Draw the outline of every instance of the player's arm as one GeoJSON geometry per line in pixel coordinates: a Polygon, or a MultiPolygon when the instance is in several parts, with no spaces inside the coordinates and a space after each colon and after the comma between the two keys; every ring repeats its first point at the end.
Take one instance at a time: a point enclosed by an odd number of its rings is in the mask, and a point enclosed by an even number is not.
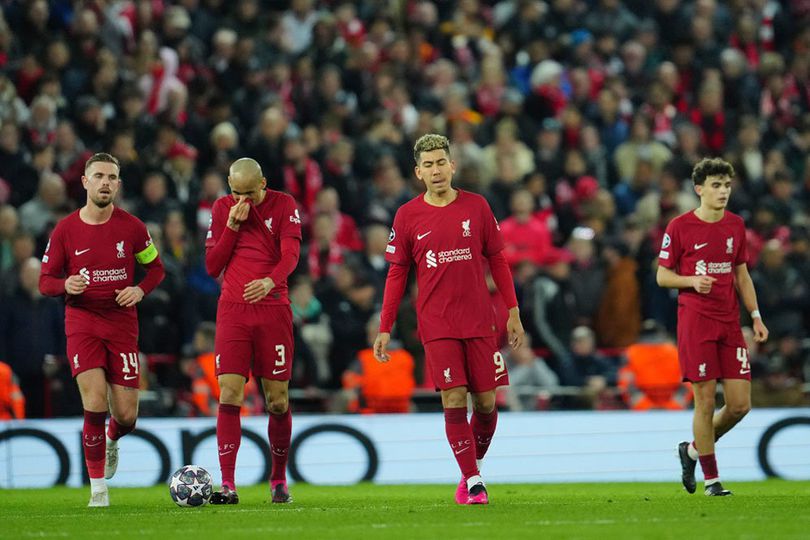
{"type": "Polygon", "coordinates": [[[39,291],[46,296],[60,296],[66,294],[75,295],[82,294],[88,285],[87,279],[81,275],[65,276],[65,268],[67,264],[66,252],[62,242],[62,230],[58,225],[52,235],[42,259],[42,264],[39,282],[39,291]]]}
{"type": "Polygon", "coordinates": [[[509,342],[513,349],[517,349],[523,344],[525,333],[520,318],[519,309],[512,277],[508,262],[502,250],[492,255],[488,256],[488,260],[493,280],[497,288],[509,311],[509,315],[507,323],[507,330],[509,342]]]}
{"type": "Polygon", "coordinates": [[[753,322],[754,338],[756,342],[763,342],[767,340],[769,333],[768,329],[764,324],[759,310],[754,285],[745,263],[736,266],[734,271],[735,275],[735,287],[741,297],[743,304],[750,314],[753,322]]]}
{"type": "Polygon", "coordinates": [[[245,287],[243,295],[244,300],[251,303],[254,303],[262,299],[279,283],[283,282],[296,268],[299,260],[300,252],[300,238],[291,236],[281,238],[281,256],[279,261],[269,277],[254,280],[248,283],[245,287]]]}
{"type": "Polygon", "coordinates": [[[403,296],[407,285],[407,280],[410,267],[402,264],[391,263],[388,272],[384,289],[383,303],[381,313],[379,332],[373,345],[375,358],[379,361],[383,362],[388,360],[389,356],[387,352],[387,347],[390,340],[390,334],[403,296]]]}
{"type": "Polygon", "coordinates": [[[215,278],[219,277],[229,261],[238,237],[238,232],[241,225],[247,218],[249,210],[249,203],[242,197],[237,203],[229,209],[227,218],[221,215],[223,210],[224,198],[216,202],[212,211],[211,222],[205,243],[206,251],[205,261],[208,274],[215,278]]]}
{"type": "Polygon", "coordinates": [[[707,294],[711,291],[712,285],[717,279],[709,276],[681,276],[674,271],[659,264],[656,276],[657,284],[661,287],[668,288],[685,289],[694,288],[698,293],[707,294]]]}
{"type": "Polygon", "coordinates": [[[143,247],[140,251],[135,253],[135,261],[146,269],[146,274],[141,282],[137,285],[115,290],[117,304],[123,307],[132,307],[139,303],[143,298],[151,292],[161,283],[165,276],[165,269],[157,250],[143,224],[139,222],[137,236],[134,242],[136,249],[143,247]]]}

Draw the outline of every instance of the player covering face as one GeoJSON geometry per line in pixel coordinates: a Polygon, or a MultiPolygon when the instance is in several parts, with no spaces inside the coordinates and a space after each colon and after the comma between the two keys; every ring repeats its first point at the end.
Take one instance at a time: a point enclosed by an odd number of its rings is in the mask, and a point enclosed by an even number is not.
{"type": "Polygon", "coordinates": [[[699,208],[675,218],[668,225],[659,256],[657,279],[659,286],[679,289],[678,328],[678,350],[683,380],[693,383],[695,399],[692,442],[682,442],[677,446],[682,468],[682,483],[689,494],[696,491],[695,473],[696,463],[700,462],[704,475],[706,496],[731,495],[730,491],[721,486],[715,453],[715,442],[742,420],[751,407],[750,390],[751,368],[740,325],[737,295],[741,298],[751,318],[756,342],[765,342],[768,332],[757,306],[756,294],[747,266],[745,226],[741,218],[726,210],[734,171],[731,165],[719,158],[702,160],[695,166],[692,176],[700,202],[699,208]],[[714,411],[718,379],[722,381],[725,404],[719,411],[714,411]]]}
{"type": "Polygon", "coordinates": [[[84,410],[83,447],[91,488],[90,507],[109,507],[109,495],[105,480],[113,477],[118,467],[118,440],[134,429],[138,410],[138,391],[140,380],[140,363],[137,345],[138,324],[135,306],[163,280],[164,269],[144,224],[135,217],[113,205],[121,183],[118,161],[110,154],[93,155],[86,164],[82,183],[87,192],[86,205],[59,222],[54,230],[43,258],[39,289],[44,295],[66,297],[65,319],[68,361],[79,388],[84,410]],[[146,275],[140,283],[133,285],[135,262],[145,267],[146,275]],[[111,415],[105,434],[105,426],[108,409],[111,415]]]}
{"type": "Polygon", "coordinates": [[[410,267],[415,265],[418,289],[417,314],[420,337],[425,347],[427,372],[441,394],[445,417],[445,431],[452,453],[461,471],[461,480],[456,491],[456,502],[460,504],[487,504],[488,494],[479,468],[493,437],[497,421],[495,388],[508,384],[508,374],[498,346],[494,312],[484,275],[484,260],[509,310],[507,328],[509,343],[514,349],[522,346],[524,334],[510,272],[502,251],[504,246],[497,223],[486,200],[475,194],[453,188],[452,181],[456,166],[449,156],[449,141],[442,135],[428,134],[418,140],[414,146],[415,174],[426,185],[426,192],[405,204],[397,211],[386,251],[386,259],[391,263],[386,283],[379,332],[374,344],[375,357],[382,362],[388,361],[387,349],[394,319],[405,288],[410,267]],[[472,394],[473,412],[471,422],[467,416],[467,394],[472,394]]]}
{"type": "Polygon", "coordinates": [[[274,504],[292,502],[286,482],[286,467],[291,434],[291,417],[288,401],[288,387],[292,369],[293,348],[292,315],[287,290],[287,278],[298,263],[301,235],[301,223],[295,201],[288,194],[266,189],[266,182],[257,161],[243,157],[232,164],[228,180],[232,194],[219,198],[213,205],[211,223],[206,241],[206,267],[212,277],[223,277],[222,292],[218,303],[214,352],[220,392],[217,425],[218,452],[222,477],[222,490],[212,495],[211,504],[235,504],[239,502],[235,484],[235,465],[241,439],[240,413],[244,397],[245,385],[251,373],[260,381],[269,412],[268,435],[272,457],[272,471],[269,481],[274,504]]]}

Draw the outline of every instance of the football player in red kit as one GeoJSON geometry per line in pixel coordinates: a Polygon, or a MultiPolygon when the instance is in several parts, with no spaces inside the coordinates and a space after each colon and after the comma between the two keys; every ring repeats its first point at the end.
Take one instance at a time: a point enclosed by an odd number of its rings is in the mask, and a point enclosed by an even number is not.
{"type": "Polygon", "coordinates": [[[66,297],[65,321],[68,361],[79,388],[84,409],[83,448],[91,486],[90,507],[109,507],[109,496],[105,480],[113,477],[118,465],[118,439],[133,430],[137,418],[140,371],[138,349],[138,321],[135,306],[160,283],[164,275],[163,266],[145,226],[141,221],[113,204],[121,182],[119,161],[107,153],[97,153],[86,162],[82,183],[87,192],[86,204],[60,221],[54,229],[43,257],[39,288],[43,295],[66,297]],[[134,285],[135,262],[146,268],[146,275],[140,283],[134,285]],[[105,435],[105,425],[108,409],[111,416],[105,435]]]}
{"type": "Polygon", "coordinates": [[[486,200],[482,196],[452,187],[455,164],[450,158],[448,138],[437,134],[427,134],[417,140],[414,148],[415,174],[426,186],[426,192],[400,207],[395,216],[386,255],[390,267],[386,282],[379,333],[374,344],[375,355],[379,361],[386,361],[391,329],[405,288],[410,266],[415,265],[418,289],[417,314],[420,338],[425,347],[426,367],[441,393],[447,438],[462,475],[456,494],[457,504],[488,504],[488,494],[480,472],[480,465],[495,432],[497,418],[495,388],[509,384],[507,370],[497,342],[494,310],[485,280],[485,261],[509,310],[507,329],[511,347],[518,348],[523,344],[524,335],[511,274],[503,252],[504,245],[497,222],[486,200]],[[472,393],[473,411],[471,422],[467,417],[467,394],[472,393]]]}
{"type": "Polygon", "coordinates": [[[755,341],[764,342],[769,335],[757,306],[756,293],[747,268],[746,234],[743,219],[725,209],[729,199],[734,171],[730,164],[719,158],[700,160],[694,168],[692,177],[700,202],[699,208],[673,219],[668,225],[659,256],[657,282],[659,286],[679,289],[677,342],[683,380],[692,382],[694,390],[693,442],[680,442],[677,448],[682,467],[682,483],[689,493],[696,492],[695,467],[699,460],[704,474],[705,494],[709,496],[732,495],[721,484],[715,456],[715,442],[737,424],[751,408],[751,367],[739,320],[738,293],[752,318],[755,341]],[[718,380],[722,381],[725,405],[715,413],[716,386],[718,380]]]}
{"type": "Polygon", "coordinates": [[[241,440],[240,410],[244,394],[244,386],[251,372],[260,380],[269,412],[268,434],[272,458],[270,485],[273,503],[291,502],[286,480],[286,470],[292,423],[288,403],[288,386],[292,371],[293,343],[292,313],[287,288],[287,278],[298,264],[301,238],[301,219],[294,199],[288,194],[268,189],[259,164],[251,158],[242,158],[232,163],[228,179],[231,194],[220,198],[213,204],[211,222],[206,241],[206,265],[210,276],[217,277],[224,272],[221,296],[218,302],[214,353],[218,380],[221,389],[216,428],[223,489],[212,494],[211,504],[237,504],[238,500],[234,478],[236,458],[241,440]]]}

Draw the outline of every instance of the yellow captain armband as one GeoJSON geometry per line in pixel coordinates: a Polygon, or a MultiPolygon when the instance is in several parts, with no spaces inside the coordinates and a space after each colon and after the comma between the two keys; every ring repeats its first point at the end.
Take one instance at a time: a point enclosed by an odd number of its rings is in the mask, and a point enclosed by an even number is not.
{"type": "Polygon", "coordinates": [[[154,244],[150,244],[150,245],[140,252],[135,254],[135,258],[138,263],[144,265],[148,264],[155,260],[158,256],[158,252],[154,244]]]}

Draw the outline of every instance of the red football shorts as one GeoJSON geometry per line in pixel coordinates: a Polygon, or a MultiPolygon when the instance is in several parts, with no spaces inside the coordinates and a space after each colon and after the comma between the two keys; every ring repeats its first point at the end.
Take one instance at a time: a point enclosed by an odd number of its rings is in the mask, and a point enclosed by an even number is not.
{"type": "Polygon", "coordinates": [[[505,360],[498,349],[495,336],[463,339],[441,339],[430,341],[424,344],[426,366],[435,386],[441,391],[460,386],[466,386],[470,392],[483,392],[492,390],[499,386],[507,386],[509,382],[505,360]]]}
{"type": "Polygon", "coordinates": [[[110,383],[138,389],[140,376],[137,337],[121,334],[120,338],[110,339],[104,339],[96,335],[87,333],[75,333],[67,336],[67,354],[73,378],[85,371],[95,368],[103,368],[106,373],[106,379],[110,383]]]}
{"type": "Polygon", "coordinates": [[[683,380],[693,382],[721,379],[740,379],[751,380],[751,369],[746,345],[738,322],[725,322],[706,317],[694,311],[679,306],[677,335],[679,358],[683,380]]]}
{"type": "Polygon", "coordinates": [[[216,374],[239,374],[248,379],[251,371],[255,377],[284,381],[290,381],[294,349],[291,306],[287,305],[258,305],[224,302],[218,304],[215,343],[216,374]]]}

